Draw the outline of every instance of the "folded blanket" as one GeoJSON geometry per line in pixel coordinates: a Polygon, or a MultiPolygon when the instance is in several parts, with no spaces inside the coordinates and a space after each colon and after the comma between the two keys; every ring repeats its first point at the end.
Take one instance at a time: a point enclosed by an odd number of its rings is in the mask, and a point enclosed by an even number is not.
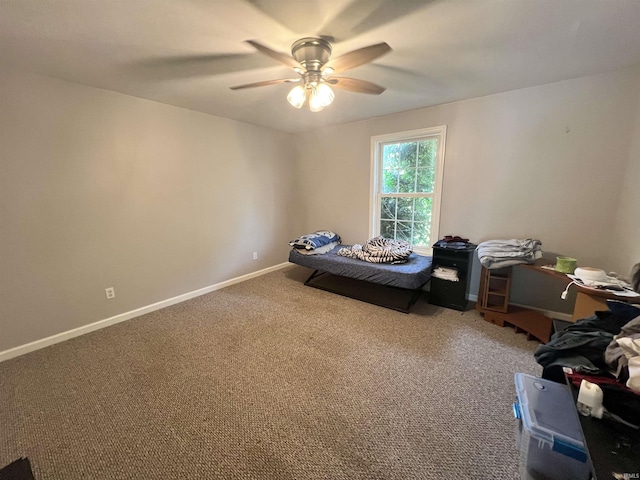
{"type": "Polygon", "coordinates": [[[387,263],[398,264],[407,262],[412,252],[412,247],[407,241],[389,239],[379,236],[368,240],[364,245],[356,244],[350,247],[341,248],[338,252],[338,255],[358,259],[369,262],[376,263],[387,263]]]}
{"type": "Polygon", "coordinates": [[[509,240],[493,240],[482,242],[477,246],[477,251],[480,262],[486,269],[497,269],[523,263],[534,263],[535,260],[542,257],[541,243],[539,240],[529,239],[522,240],[513,239],[509,240]]]}

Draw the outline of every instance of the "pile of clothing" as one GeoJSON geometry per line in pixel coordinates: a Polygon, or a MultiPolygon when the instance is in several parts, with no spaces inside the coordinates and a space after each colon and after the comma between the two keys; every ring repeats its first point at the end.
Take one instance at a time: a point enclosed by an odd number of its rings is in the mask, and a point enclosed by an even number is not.
{"type": "Polygon", "coordinates": [[[623,326],[620,333],[614,337],[612,341],[607,347],[605,354],[605,361],[612,370],[613,375],[621,382],[625,382],[626,386],[640,394],[640,310],[638,316],[623,326]]]}
{"type": "Polygon", "coordinates": [[[469,239],[458,236],[444,236],[443,238],[434,244],[434,247],[446,248],[454,250],[458,250],[477,247],[475,244],[469,243],[469,239]]]}
{"type": "MultiPolygon", "coordinates": [[[[640,407],[640,306],[614,300],[607,300],[608,311],[597,311],[593,316],[578,321],[561,331],[554,333],[550,341],[546,344],[538,346],[534,354],[536,361],[544,367],[542,377],[549,379],[564,382],[563,368],[568,367],[576,374],[580,374],[593,383],[597,383],[609,392],[611,406],[604,405],[608,410],[619,409],[618,416],[627,416],[631,413],[627,407],[629,403],[640,407]]],[[[634,408],[635,418],[626,420],[637,424],[640,420],[640,408],[634,408]]]]}
{"type": "Polygon", "coordinates": [[[330,251],[338,245],[341,244],[341,238],[337,233],[327,230],[319,230],[312,233],[302,235],[291,241],[288,243],[299,253],[309,255],[324,254],[330,251]]]}
{"type": "Polygon", "coordinates": [[[365,261],[375,263],[384,263],[399,264],[407,262],[412,252],[412,247],[408,242],[401,240],[388,239],[380,236],[368,240],[364,245],[356,244],[350,247],[341,248],[336,254],[346,257],[355,258],[365,261]]]}
{"type": "Polygon", "coordinates": [[[477,246],[477,251],[480,262],[486,269],[497,269],[524,263],[533,263],[538,259],[542,257],[542,245],[539,240],[529,239],[519,240],[515,239],[509,240],[493,240],[482,242],[477,246]]]}
{"type": "Polygon", "coordinates": [[[536,361],[546,369],[556,366],[563,367],[568,367],[580,373],[596,375],[601,374],[607,374],[611,368],[605,360],[605,352],[615,338],[630,321],[640,316],[640,308],[619,301],[607,300],[608,311],[597,311],[593,316],[577,321],[565,329],[555,333],[547,344],[539,345],[534,354],[536,361]]]}

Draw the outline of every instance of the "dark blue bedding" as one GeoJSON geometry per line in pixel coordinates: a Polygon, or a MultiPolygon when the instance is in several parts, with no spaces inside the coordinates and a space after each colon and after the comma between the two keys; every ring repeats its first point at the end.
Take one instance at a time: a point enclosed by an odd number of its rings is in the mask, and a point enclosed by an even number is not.
{"type": "Polygon", "coordinates": [[[320,255],[307,255],[299,253],[294,249],[290,251],[289,261],[296,264],[324,272],[383,285],[415,290],[423,286],[430,278],[432,257],[421,256],[414,253],[411,254],[407,263],[401,264],[372,263],[352,258],[336,255],[340,248],[349,247],[349,245],[338,245],[328,253],[320,255]]]}

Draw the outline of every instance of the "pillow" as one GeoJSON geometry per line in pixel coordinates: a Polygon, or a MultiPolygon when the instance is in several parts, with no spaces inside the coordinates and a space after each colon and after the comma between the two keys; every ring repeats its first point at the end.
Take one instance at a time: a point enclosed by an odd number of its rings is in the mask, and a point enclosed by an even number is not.
{"type": "Polygon", "coordinates": [[[289,245],[297,249],[301,249],[312,250],[323,246],[333,242],[340,242],[341,240],[339,236],[335,233],[330,231],[316,231],[316,232],[304,235],[301,236],[289,242],[289,245]]]}

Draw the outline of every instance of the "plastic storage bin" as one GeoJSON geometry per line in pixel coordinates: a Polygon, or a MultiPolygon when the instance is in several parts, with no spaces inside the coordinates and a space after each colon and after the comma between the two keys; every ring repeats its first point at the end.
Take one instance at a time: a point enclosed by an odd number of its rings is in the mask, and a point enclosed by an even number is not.
{"type": "Polygon", "coordinates": [[[515,373],[515,383],[517,398],[514,407],[514,414],[519,420],[516,433],[516,444],[520,452],[519,467],[521,479],[542,480],[590,480],[590,467],[577,412],[572,395],[568,386],[522,373],[515,373]]]}

